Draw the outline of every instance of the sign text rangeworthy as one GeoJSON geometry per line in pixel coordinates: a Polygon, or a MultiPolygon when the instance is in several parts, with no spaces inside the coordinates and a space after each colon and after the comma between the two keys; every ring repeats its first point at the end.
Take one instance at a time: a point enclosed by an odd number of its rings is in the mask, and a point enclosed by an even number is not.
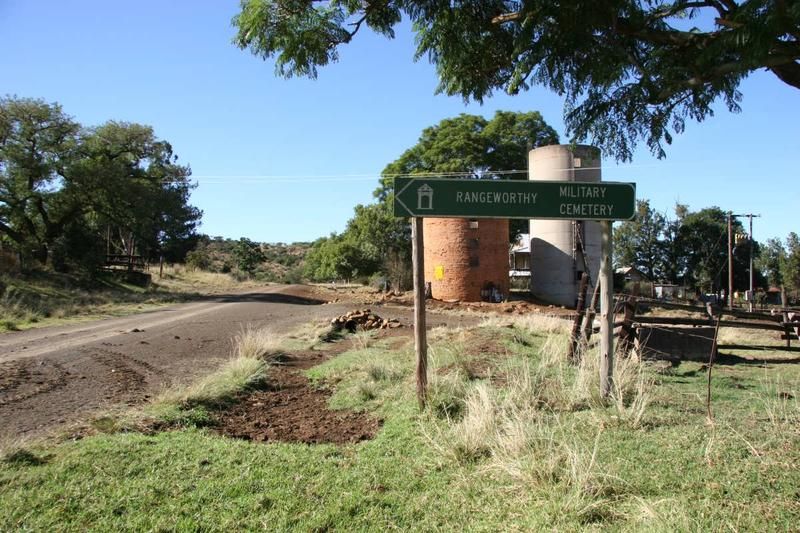
{"type": "Polygon", "coordinates": [[[495,180],[427,178],[395,178],[395,189],[394,212],[396,216],[474,218],[519,218],[601,220],[631,220],[635,214],[635,183],[599,182],[495,180]]]}

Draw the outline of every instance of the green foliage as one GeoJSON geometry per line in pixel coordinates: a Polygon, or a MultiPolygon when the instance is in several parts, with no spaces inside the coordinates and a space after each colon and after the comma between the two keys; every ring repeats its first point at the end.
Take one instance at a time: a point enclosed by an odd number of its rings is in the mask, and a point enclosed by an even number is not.
{"type": "MultiPolygon", "coordinates": [[[[710,292],[716,292],[728,286],[727,214],[718,207],[712,207],[688,214],[682,219],[677,235],[677,245],[686,253],[686,268],[685,281],[698,289],[710,292]]],[[[749,250],[747,246],[739,246],[734,251],[734,290],[749,289],[749,250]]],[[[741,222],[735,218],[732,224],[734,234],[745,232],[741,222]]]]}
{"type": "Polygon", "coordinates": [[[196,248],[196,249],[188,252],[186,256],[186,263],[187,267],[199,270],[209,270],[211,266],[211,259],[206,249],[204,248],[196,248]]]}
{"type": "Polygon", "coordinates": [[[258,244],[246,238],[241,238],[236,244],[233,249],[233,256],[237,266],[241,271],[250,274],[254,273],[259,263],[263,262],[265,258],[258,244]]]}
{"type": "Polygon", "coordinates": [[[786,253],[781,263],[781,271],[784,282],[787,288],[793,292],[794,300],[798,300],[798,294],[800,291],[800,238],[795,232],[791,232],[788,237],[786,243],[786,253]]]}
{"type": "MultiPolygon", "coordinates": [[[[425,129],[415,145],[407,150],[396,160],[383,169],[380,186],[373,194],[381,201],[388,200],[393,192],[393,179],[394,175],[424,174],[433,173],[445,175],[454,173],[462,177],[493,179],[510,177],[502,172],[526,167],[527,153],[535,147],[558,143],[558,135],[544,120],[538,112],[521,113],[497,111],[491,121],[476,115],[461,114],[457,117],[442,120],[439,124],[425,129]]],[[[511,178],[527,179],[525,175],[513,174],[511,178]]]]}
{"type": "Polygon", "coordinates": [[[411,21],[417,37],[416,59],[426,57],[437,67],[440,92],[480,101],[499,89],[513,95],[534,85],[542,85],[565,97],[565,121],[574,141],[588,140],[621,160],[630,160],[636,143],[643,139],[654,154],[664,157],[664,143],[671,144],[673,133],[682,133],[687,119],[701,121],[713,114],[713,104],[720,98],[731,112],[739,111],[739,84],[749,73],[766,68],[786,84],[800,89],[800,9],[795,2],[775,2],[764,0],[708,2],[653,0],[620,0],[615,2],[526,0],[478,0],[467,2],[427,2],[411,0],[300,2],[293,0],[242,0],[240,13],[232,20],[238,31],[233,43],[265,59],[275,57],[277,75],[316,77],[317,68],[339,60],[338,47],[350,42],[363,26],[390,38],[403,17],[411,21]],[[687,31],[687,19],[695,24],[687,31]]]}
{"type": "Polygon", "coordinates": [[[190,168],[179,164],[168,142],[157,139],[149,126],[111,121],[96,128],[83,128],[64,113],[58,104],[48,104],[40,100],[8,97],[0,99],[0,234],[25,258],[52,265],[59,270],[78,269],[92,271],[100,262],[107,240],[113,240],[116,252],[138,254],[151,259],[172,249],[179,254],[182,244],[191,239],[202,213],[187,203],[193,185],[189,182],[190,168]]]}
{"type": "Polygon", "coordinates": [[[64,113],[58,104],[47,104],[42,101],[7,97],[0,99],[0,231],[15,244],[16,248],[28,256],[44,262],[48,259],[49,247],[58,236],[61,226],[81,212],[81,207],[74,194],[55,194],[61,180],[65,180],[68,166],[77,158],[80,126],[64,113]]]}
{"type": "MultiPolygon", "coordinates": [[[[635,266],[655,281],[665,281],[673,283],[683,283],[703,291],[716,292],[728,286],[727,228],[727,214],[717,207],[706,208],[696,212],[690,212],[686,206],[676,205],[676,219],[671,220],[651,209],[647,200],[637,201],[637,215],[635,220],[622,222],[614,234],[615,260],[618,266],[635,266]]],[[[749,288],[749,240],[734,248],[734,290],[742,290],[749,288]]],[[[768,264],[762,261],[754,264],[754,286],[762,286],[766,283],[760,267],[778,268],[778,258],[768,264]]],[[[740,220],[733,218],[732,229],[734,234],[744,234],[745,230],[740,220]]],[[[758,258],[762,247],[755,241],[753,247],[754,258],[758,258]]],[[[778,274],[778,270],[773,270],[773,276],[778,274]]]]}
{"type": "Polygon", "coordinates": [[[770,286],[775,287],[780,287],[784,285],[783,274],[783,270],[786,258],[786,251],[781,241],[776,238],[769,238],[761,249],[761,253],[756,264],[758,269],[763,272],[767,279],[770,286]]]}
{"type": "Polygon", "coordinates": [[[305,272],[306,276],[315,281],[350,280],[361,275],[369,275],[374,267],[364,258],[356,244],[343,235],[333,234],[329,237],[319,239],[313,244],[306,261],[305,272]]]}
{"type": "Polygon", "coordinates": [[[202,234],[197,236],[197,242],[195,248],[186,254],[186,263],[190,268],[218,273],[230,273],[235,266],[245,276],[251,276],[261,282],[302,283],[306,254],[312,245],[301,242],[289,244],[281,243],[257,243],[245,238],[238,240],[226,239],[222,237],[210,237],[202,234]]]}
{"type": "Polygon", "coordinates": [[[667,220],[665,216],[653,210],[650,206],[648,200],[638,200],[635,220],[622,222],[614,234],[614,241],[615,261],[618,266],[634,266],[641,270],[651,280],[658,280],[665,279],[666,245],[667,220]]]}

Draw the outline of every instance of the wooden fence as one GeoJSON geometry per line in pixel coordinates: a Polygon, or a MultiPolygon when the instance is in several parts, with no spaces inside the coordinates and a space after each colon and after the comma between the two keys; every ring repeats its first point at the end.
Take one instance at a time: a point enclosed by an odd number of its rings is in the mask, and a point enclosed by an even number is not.
{"type": "MultiPolygon", "coordinates": [[[[642,328],[674,328],[674,332],[680,331],[678,327],[691,328],[712,328],[719,323],[719,328],[741,328],[776,332],[786,342],[785,346],[756,344],[740,345],[719,345],[718,348],[729,349],[778,350],[797,351],[798,347],[792,347],[791,341],[800,339],[800,310],[786,308],[775,309],[770,312],[749,312],[738,309],[728,309],[710,305],[702,306],[672,303],[646,298],[631,296],[622,296],[618,301],[615,312],[619,319],[614,323],[622,346],[629,345],[640,337],[639,333],[642,328]],[[698,314],[703,318],[645,315],[639,313],[643,308],[680,310],[698,314]]],[[[704,335],[698,335],[698,339],[705,338],[704,335]]]]}

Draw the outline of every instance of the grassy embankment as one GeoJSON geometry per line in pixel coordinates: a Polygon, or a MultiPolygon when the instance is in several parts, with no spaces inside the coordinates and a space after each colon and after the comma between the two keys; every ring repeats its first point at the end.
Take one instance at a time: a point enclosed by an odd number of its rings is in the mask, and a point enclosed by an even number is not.
{"type": "Polygon", "coordinates": [[[62,323],[67,321],[127,315],[167,304],[190,300],[201,295],[218,293],[247,286],[247,282],[240,282],[230,275],[188,270],[178,265],[164,269],[164,278],[159,278],[157,267],[151,271],[153,281],[147,288],[123,282],[107,274],[103,274],[91,281],[64,275],[39,273],[24,277],[0,276],[0,332],[26,329],[62,323]]]}
{"type": "MultiPolygon", "coordinates": [[[[147,415],[169,419],[178,429],[152,434],[120,430],[54,446],[17,448],[0,463],[0,529],[160,529],[381,530],[390,528],[424,530],[732,530],[791,530],[800,521],[800,422],[798,366],[781,364],[716,367],[712,388],[715,422],[709,425],[705,412],[705,373],[699,364],[685,364],[665,374],[657,374],[631,360],[618,360],[614,398],[605,404],[597,396],[597,371],[594,351],[578,369],[564,363],[565,332],[561,323],[529,319],[508,327],[497,320],[469,330],[436,329],[431,335],[430,410],[420,415],[414,395],[412,346],[397,347],[397,339],[379,340],[364,332],[355,336],[354,349],[308,372],[319,386],[333,387],[332,408],[364,410],[385,420],[375,440],[345,447],[281,443],[259,444],[226,439],[200,427],[213,417],[214,399],[270,376],[262,358],[242,372],[224,371],[226,386],[199,385],[207,393],[199,403],[183,392],[163,398],[147,415]]],[[[250,353],[261,354],[276,349],[269,341],[250,353]]]]}

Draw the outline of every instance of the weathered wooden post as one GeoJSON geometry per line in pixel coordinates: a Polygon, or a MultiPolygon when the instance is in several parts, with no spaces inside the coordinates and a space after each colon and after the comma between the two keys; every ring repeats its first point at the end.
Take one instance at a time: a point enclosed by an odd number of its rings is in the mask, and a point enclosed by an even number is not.
{"type": "Polygon", "coordinates": [[[593,333],[593,327],[596,310],[599,298],[600,285],[599,280],[599,274],[598,276],[598,282],[595,283],[592,298],[585,314],[583,329],[583,342],[588,345],[588,343],[593,333]]]}
{"type": "Polygon", "coordinates": [[[576,316],[574,320],[570,339],[570,343],[568,351],[568,359],[572,364],[580,362],[579,344],[581,339],[581,327],[584,314],[586,297],[588,286],[588,275],[585,271],[581,277],[576,308],[576,316]]]}
{"type": "Polygon", "coordinates": [[[427,351],[426,328],[425,299],[424,260],[423,217],[412,217],[411,221],[412,227],[412,258],[414,293],[414,327],[415,349],[417,360],[416,364],[417,396],[419,404],[421,410],[425,408],[427,393],[427,351]]]}
{"type": "Polygon", "coordinates": [[[601,221],[601,259],[599,280],[600,288],[600,298],[601,312],[600,331],[601,335],[600,346],[600,373],[601,393],[604,398],[609,396],[612,387],[614,347],[613,338],[613,278],[611,256],[612,258],[612,221],[601,221]]]}

